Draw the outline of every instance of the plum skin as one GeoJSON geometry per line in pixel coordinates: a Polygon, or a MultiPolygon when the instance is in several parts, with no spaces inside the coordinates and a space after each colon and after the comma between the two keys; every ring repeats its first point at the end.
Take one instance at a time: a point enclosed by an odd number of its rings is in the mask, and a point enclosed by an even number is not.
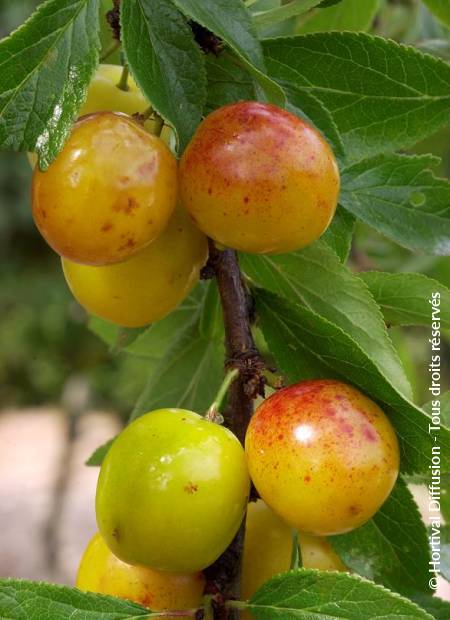
{"type": "MultiPolygon", "coordinates": [[[[248,599],[267,581],[272,577],[282,572],[288,571],[290,566],[292,547],[292,529],[261,500],[249,503],[247,513],[245,539],[243,557],[241,591],[243,599],[248,599]]],[[[344,571],[348,570],[334,551],[328,541],[324,538],[300,533],[299,538],[303,567],[324,570],[344,571]]]]}
{"type": "Polygon", "coordinates": [[[135,419],[115,440],[102,463],[96,492],[96,512],[98,528],[108,546],[117,557],[130,564],[149,566],[157,570],[184,573],[198,572],[212,564],[230,544],[244,517],[249,491],[249,480],[243,447],[233,433],[221,425],[210,422],[194,412],[182,409],[158,409],[135,419]]]}
{"type": "Polygon", "coordinates": [[[130,117],[118,112],[99,112],[79,118],[62,151],[45,172],[36,167],[33,174],[32,189],[32,206],[35,223],[48,244],[60,255],[74,262],[91,265],[102,265],[120,262],[139,252],[162,233],[175,207],[177,198],[177,162],[167,146],[160,138],[150,134],[130,117]]]}
{"type": "Polygon", "coordinates": [[[128,260],[114,265],[99,266],[83,265],[62,258],[63,272],[70,289],[77,300],[87,311],[109,321],[124,327],[139,327],[160,320],[176,308],[187,296],[198,282],[201,268],[206,261],[208,252],[207,239],[194,225],[182,208],[177,206],[161,236],[128,260]]]}
{"type": "Polygon", "coordinates": [[[209,115],[200,125],[180,160],[179,175],[180,197],[183,205],[203,232],[220,244],[245,252],[258,253],[281,253],[293,251],[311,244],[326,230],[335,212],[340,184],[338,168],[332,150],[318,131],[296,116],[274,105],[249,101],[245,101],[221,107],[209,115]]]}
{"type": "Polygon", "coordinates": [[[374,515],[388,497],[395,483],[399,469],[399,446],[395,432],[390,422],[378,405],[355,388],[339,381],[322,379],[301,382],[276,392],[259,406],[250,423],[246,436],[246,454],[250,475],[259,493],[269,506],[290,525],[305,533],[322,536],[344,533],[362,525],[374,515]]]}
{"type": "MultiPolygon", "coordinates": [[[[159,572],[147,567],[129,565],[116,558],[109,549],[98,532],[91,539],[84,552],[77,572],[76,587],[83,591],[94,592],[114,596],[135,602],[155,611],[191,609],[200,606],[205,584],[205,579],[202,573],[180,574],[159,572]]],[[[169,620],[176,617],[166,616],[169,620]]]]}

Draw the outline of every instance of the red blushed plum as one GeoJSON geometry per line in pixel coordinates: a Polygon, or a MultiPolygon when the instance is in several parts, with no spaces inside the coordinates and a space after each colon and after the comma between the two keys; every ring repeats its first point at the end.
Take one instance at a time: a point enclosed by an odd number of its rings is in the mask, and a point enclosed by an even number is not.
{"type": "Polygon", "coordinates": [[[318,131],[296,116],[273,105],[248,101],[225,106],[213,112],[203,121],[181,158],[179,171],[180,193],[183,205],[203,232],[221,244],[244,252],[261,253],[285,253],[304,247],[318,239],[328,226],[335,212],[340,184],[338,168],[331,149],[318,131]]]}
{"type": "Polygon", "coordinates": [[[370,519],[386,500],[395,483],[399,468],[399,446],[393,427],[379,406],[354,387],[335,380],[312,380],[298,383],[275,393],[260,405],[252,419],[246,435],[246,452],[250,475],[260,495],[269,506],[288,523],[300,531],[320,536],[343,533],[358,527],[370,519]]]}

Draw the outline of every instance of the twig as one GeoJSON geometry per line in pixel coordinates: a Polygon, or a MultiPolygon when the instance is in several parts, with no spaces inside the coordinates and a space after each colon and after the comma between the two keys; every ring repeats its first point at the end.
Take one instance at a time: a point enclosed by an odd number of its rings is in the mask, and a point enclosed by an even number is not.
{"type": "MultiPolygon", "coordinates": [[[[253,412],[253,400],[259,394],[264,394],[264,363],[254,344],[251,328],[250,312],[251,306],[249,295],[243,282],[236,253],[232,250],[226,249],[222,251],[217,249],[213,241],[209,241],[210,252],[207,271],[215,276],[220,294],[224,322],[227,354],[226,369],[237,369],[240,373],[231,384],[228,394],[228,401],[224,416],[226,424],[243,443],[249,421],[253,412]]],[[[215,616],[217,620],[234,620],[238,615],[238,610],[225,606],[225,600],[239,597],[239,588],[241,572],[241,563],[245,529],[243,524],[233,542],[217,561],[205,571],[208,582],[208,592],[214,596],[215,616]]]]}

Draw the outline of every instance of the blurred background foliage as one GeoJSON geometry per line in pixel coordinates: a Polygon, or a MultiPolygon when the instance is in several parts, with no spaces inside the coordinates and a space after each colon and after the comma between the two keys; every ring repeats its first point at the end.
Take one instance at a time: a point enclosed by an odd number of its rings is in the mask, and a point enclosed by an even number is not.
{"type": "MultiPolygon", "coordinates": [[[[0,152],[0,257],[2,268],[0,272],[0,407],[59,403],[66,383],[73,376],[82,377],[89,387],[91,405],[111,408],[126,415],[133,406],[148,372],[147,363],[136,357],[110,351],[105,344],[88,330],[86,314],[73,300],[65,285],[58,258],[47,246],[35,229],[30,212],[29,197],[31,170],[25,155],[0,152]]],[[[362,0],[344,0],[341,4],[330,8],[328,23],[339,29],[361,29],[395,39],[450,60],[450,32],[434,18],[419,0],[367,0],[374,3],[372,23],[358,24],[357,4],[362,0]],[[344,4],[356,6],[346,16],[339,12],[344,4]]],[[[424,273],[450,286],[450,271],[446,259],[413,255],[378,235],[363,225],[358,225],[351,257],[351,267],[358,270],[415,271],[424,273]]],[[[427,386],[428,380],[427,366],[429,354],[428,333],[425,329],[412,328],[391,330],[394,342],[403,360],[419,403],[428,400],[427,386]]],[[[37,0],[0,0],[0,37],[5,36],[25,20],[37,4],[37,0]]],[[[450,128],[416,146],[414,153],[432,152],[443,160],[435,171],[442,176],[450,176],[450,128]]],[[[313,10],[307,19],[289,21],[263,34],[275,35],[324,29],[323,22],[313,10]]],[[[103,43],[105,50],[111,42],[108,26],[103,18],[103,43]]],[[[262,9],[268,0],[259,0],[262,9]]],[[[104,0],[104,8],[112,4],[104,0]]],[[[117,52],[113,60],[118,61],[117,52]]]]}

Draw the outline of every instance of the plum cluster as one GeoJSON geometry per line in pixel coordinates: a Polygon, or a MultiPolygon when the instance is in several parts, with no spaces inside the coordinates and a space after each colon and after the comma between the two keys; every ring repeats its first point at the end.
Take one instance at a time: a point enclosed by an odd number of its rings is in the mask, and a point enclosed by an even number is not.
{"type": "MultiPolygon", "coordinates": [[[[242,593],[247,598],[270,576],[289,569],[293,532],[298,532],[303,566],[325,570],[347,570],[325,537],[358,528],[374,515],[393,489],[399,468],[399,447],[393,427],[379,406],[353,387],[334,380],[319,379],[302,382],[277,391],[259,405],[246,432],[245,449],[229,429],[190,410],[162,409],[147,413],[129,424],[113,443],[102,464],[95,498],[98,532],[90,542],[80,564],[77,587],[131,599],[157,610],[192,610],[198,607],[206,584],[203,572],[226,551],[245,519],[246,533],[243,560],[242,593]],[[261,499],[248,503],[251,480],[261,499]]],[[[272,105],[249,101],[226,105],[204,118],[178,163],[169,147],[175,138],[168,128],[154,136],[154,122],[130,115],[144,112],[148,105],[131,78],[126,91],[116,87],[121,69],[102,65],[91,84],[85,106],[63,150],[46,172],[35,168],[32,188],[33,214],[40,232],[62,258],[64,274],[74,295],[89,312],[123,326],[138,327],[165,317],[187,296],[197,282],[208,253],[207,236],[219,245],[250,253],[281,253],[297,250],[314,242],[327,228],[335,212],[339,190],[339,173],[332,151],[318,131],[289,112],[272,105]]]]}
{"type": "Polygon", "coordinates": [[[246,531],[243,560],[242,595],[249,598],[269,577],[289,569],[293,532],[298,532],[303,566],[325,570],[347,570],[325,537],[349,531],[367,522],[383,504],[394,486],[399,470],[399,447],[393,427],[379,406],[353,387],[335,380],[316,379],[292,385],[273,394],[258,406],[247,430],[244,449],[230,430],[191,411],[179,409],[163,409],[149,412],[131,423],[115,440],[102,465],[97,487],[96,510],[99,532],[91,542],[81,563],[77,583],[80,588],[131,598],[154,609],[186,609],[199,606],[204,584],[203,570],[212,565],[227,548],[246,517],[246,531]],[[262,499],[248,503],[250,477],[262,499]]]}
{"type": "Polygon", "coordinates": [[[319,132],[294,115],[275,106],[250,101],[225,106],[210,114],[200,125],[178,164],[169,147],[175,142],[170,128],[164,128],[160,136],[154,135],[155,121],[141,119],[148,104],[130,77],[126,92],[118,87],[120,67],[102,65],[91,83],[85,104],[62,151],[46,172],[35,167],[32,186],[32,207],[36,225],[49,244],[62,258],[64,275],[72,292],[81,305],[91,313],[124,327],[140,327],[161,319],[177,307],[198,281],[201,268],[207,260],[207,236],[224,246],[247,252],[278,253],[299,249],[315,241],[327,228],[335,212],[339,188],[339,173],[332,151],[319,132]]]}

